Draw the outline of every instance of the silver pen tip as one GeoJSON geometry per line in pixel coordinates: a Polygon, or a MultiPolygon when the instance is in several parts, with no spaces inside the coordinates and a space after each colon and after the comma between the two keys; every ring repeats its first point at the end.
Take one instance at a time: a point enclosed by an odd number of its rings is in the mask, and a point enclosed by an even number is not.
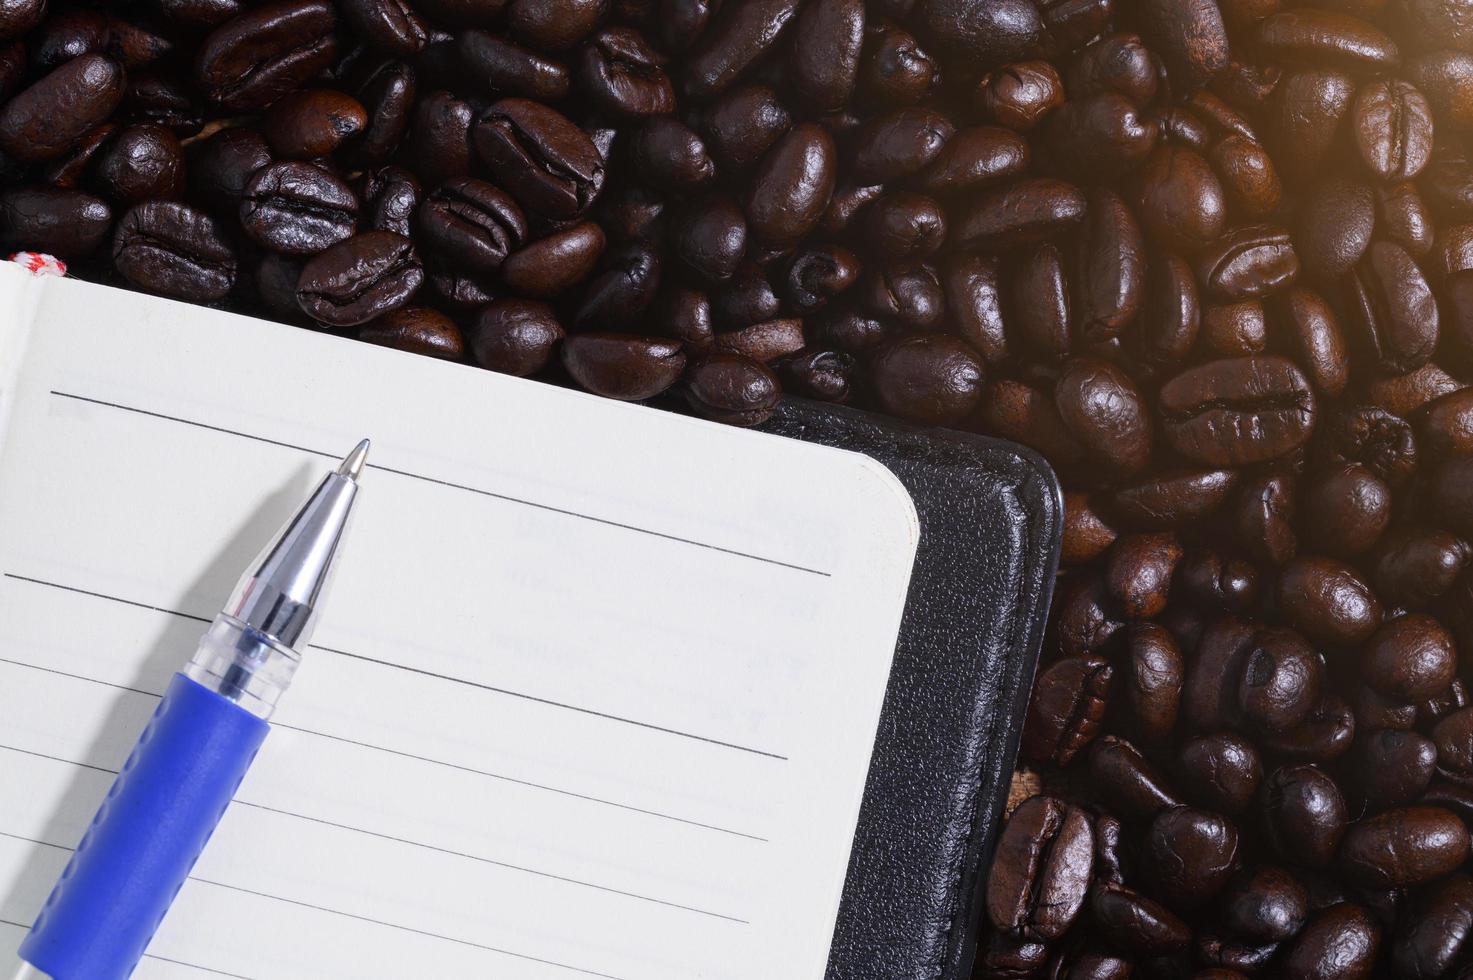
{"type": "Polygon", "coordinates": [[[344,459],[336,471],[339,474],[357,482],[366,463],[366,459],[370,446],[370,440],[366,438],[359,442],[352,452],[344,459]]]}

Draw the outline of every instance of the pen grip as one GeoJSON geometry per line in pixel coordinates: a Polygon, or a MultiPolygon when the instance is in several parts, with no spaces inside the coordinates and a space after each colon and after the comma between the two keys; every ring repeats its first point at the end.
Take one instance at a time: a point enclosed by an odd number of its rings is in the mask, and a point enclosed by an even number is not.
{"type": "Polygon", "coordinates": [[[57,980],[125,980],[132,972],[224,812],[269,730],[269,724],[218,694],[178,673],[118,776],[21,947],[21,958],[57,980]]]}

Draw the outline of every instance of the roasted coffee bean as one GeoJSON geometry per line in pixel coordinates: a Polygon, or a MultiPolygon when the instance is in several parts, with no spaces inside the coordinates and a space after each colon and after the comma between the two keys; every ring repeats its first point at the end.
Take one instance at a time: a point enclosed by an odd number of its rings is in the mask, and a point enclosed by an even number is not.
{"type": "Polygon", "coordinates": [[[251,179],[258,170],[272,162],[269,148],[259,130],[241,126],[223,129],[194,145],[186,167],[189,186],[195,195],[213,209],[231,212],[236,211],[251,179]]]}
{"type": "Polygon", "coordinates": [[[1192,935],[1189,927],[1169,909],[1157,902],[1120,884],[1100,883],[1091,888],[1090,911],[1097,925],[1110,942],[1136,955],[1151,956],[1174,952],[1186,948],[1192,935]]]}
{"type": "Polygon", "coordinates": [[[1307,558],[1294,559],[1284,566],[1279,579],[1278,604],[1287,621],[1313,641],[1335,646],[1354,647],[1368,640],[1380,624],[1382,613],[1381,603],[1366,581],[1350,566],[1330,558],[1307,558]]]}
{"type": "Polygon", "coordinates": [[[1337,282],[1359,262],[1369,247],[1375,224],[1374,200],[1370,186],[1346,179],[1332,179],[1312,188],[1307,192],[1294,237],[1296,251],[1309,275],[1327,284],[1337,282]]]}
{"type": "Polygon", "coordinates": [[[518,376],[528,376],[541,370],[548,362],[556,346],[565,337],[565,331],[547,304],[533,300],[505,299],[492,302],[480,310],[468,332],[470,350],[476,362],[487,369],[518,376]]]}
{"type": "Polygon", "coordinates": [[[1160,408],[1165,438],[1175,451],[1209,465],[1240,465],[1273,459],[1295,450],[1309,439],[1316,415],[1314,397],[1300,370],[1290,361],[1276,357],[1250,357],[1217,361],[1190,369],[1168,382],[1160,391],[1160,408]]]}
{"type": "Polygon", "coordinates": [[[328,156],[341,144],[360,135],[367,126],[368,116],[364,106],[355,99],[343,93],[328,89],[315,89],[292,94],[274,104],[263,117],[263,131],[276,157],[288,159],[312,159],[328,156]]]}
{"type": "Polygon", "coordinates": [[[1457,668],[1457,655],[1452,636],[1430,615],[1412,613],[1387,621],[1371,638],[1365,647],[1362,663],[1362,673],[1368,683],[1385,696],[1405,701],[1423,700],[1440,692],[1452,681],[1457,668]]]}
{"type": "Polygon", "coordinates": [[[609,8],[606,0],[510,0],[506,8],[508,27],[513,37],[537,50],[554,51],[570,48],[592,33],[609,8]]]}
{"type": "Polygon", "coordinates": [[[1413,179],[1422,171],[1430,158],[1433,140],[1433,123],[1430,106],[1420,91],[1409,83],[1398,80],[1383,80],[1366,85],[1358,92],[1352,109],[1351,122],[1357,149],[1364,164],[1378,180],[1388,182],[1413,179]]]}
{"type": "Polygon", "coordinates": [[[1364,804],[1376,810],[1411,803],[1425,791],[1435,773],[1437,758],[1437,747],[1431,740],[1415,732],[1385,730],[1360,734],[1348,758],[1348,767],[1359,790],[1364,804]]]}
{"type": "Polygon", "coordinates": [[[1427,528],[1395,528],[1383,538],[1373,557],[1372,580],[1379,595],[1393,605],[1412,609],[1423,608],[1450,591],[1457,577],[1468,563],[1470,556],[1468,544],[1451,533],[1427,528]]]}
{"type": "Polygon", "coordinates": [[[468,175],[471,169],[471,146],[470,133],[475,111],[470,103],[458,98],[446,91],[434,91],[418,100],[404,144],[405,161],[426,186],[433,186],[446,180],[468,175]]]}
{"type": "Polygon", "coordinates": [[[679,341],[612,333],[586,333],[572,336],[563,341],[561,348],[563,366],[580,386],[597,394],[622,400],[644,400],[665,391],[678,380],[686,365],[686,356],[679,341]]]}
{"type": "Polygon", "coordinates": [[[699,136],[683,124],[667,116],[648,120],[635,134],[631,155],[644,180],[657,187],[693,188],[708,182],[715,176],[715,166],[699,136]]]}
{"type": "Polygon", "coordinates": [[[1140,308],[1145,287],[1146,254],[1143,236],[1132,212],[1120,196],[1110,191],[1094,191],[1089,198],[1086,217],[1078,242],[1073,282],[1079,329],[1087,342],[1098,343],[1116,337],[1134,320],[1140,308]]]}
{"type": "Polygon", "coordinates": [[[1243,813],[1254,800],[1263,778],[1263,768],[1257,751],[1247,739],[1232,733],[1218,733],[1200,737],[1187,742],[1181,747],[1178,757],[1178,783],[1186,800],[1197,805],[1233,816],[1243,813]]]}
{"type": "Polygon", "coordinates": [[[590,281],[574,318],[573,325],[576,330],[621,330],[632,326],[648,309],[658,291],[662,270],[659,254],[648,246],[633,244],[611,250],[605,257],[604,270],[590,281]]]}
{"type": "Polygon", "coordinates": [[[723,170],[744,171],[753,167],[791,126],[791,116],[772,88],[762,85],[753,85],[732,90],[711,104],[701,116],[698,128],[702,133],[713,156],[723,170]]]}
{"type": "Polygon", "coordinates": [[[99,54],[89,53],[65,62],[7,101],[0,109],[0,149],[19,161],[30,162],[53,159],[61,155],[86,134],[100,125],[118,105],[124,93],[124,70],[120,64],[99,54]]]}
{"type": "Polygon", "coordinates": [[[1133,725],[1145,743],[1165,737],[1172,731],[1177,720],[1185,674],[1185,662],[1177,643],[1168,630],[1154,623],[1131,623],[1126,638],[1127,661],[1122,685],[1133,725]]]}
{"type": "Polygon", "coordinates": [[[1438,307],[1430,286],[1412,257],[1400,246],[1387,242],[1373,243],[1346,283],[1346,302],[1349,324],[1357,341],[1377,366],[1387,374],[1405,373],[1423,365],[1436,347],[1439,331],[1438,307]]]}
{"type": "Polygon", "coordinates": [[[1155,150],[1136,176],[1136,203],[1144,228],[1168,249],[1192,253],[1217,240],[1225,229],[1227,214],[1227,199],[1221,183],[1205,158],[1194,149],[1164,144],[1155,150]]]}
{"type": "Polygon", "coordinates": [[[914,12],[924,34],[932,40],[957,71],[966,74],[980,74],[1010,62],[1032,58],[1040,54],[1045,38],[1045,25],[1035,4],[1021,0],[997,0],[987,3],[978,3],[973,0],[917,0],[914,12]]]}
{"type": "Polygon", "coordinates": [[[305,83],[329,65],[336,53],[336,17],[333,6],[324,0],[273,0],[251,8],[222,23],[201,44],[195,60],[195,76],[208,98],[225,111],[258,110],[305,83]]]}
{"type": "Polygon", "coordinates": [[[1423,980],[1452,975],[1457,963],[1461,961],[1473,936],[1473,879],[1460,873],[1439,884],[1418,899],[1415,910],[1399,924],[1391,948],[1393,964],[1398,976],[1423,980]]]}
{"type": "Polygon", "coordinates": [[[784,281],[786,299],[796,313],[807,315],[824,308],[830,300],[852,287],[859,277],[860,263],[855,255],[841,246],[829,245],[811,248],[799,253],[789,266],[784,281]]]}
{"type": "Polygon", "coordinates": [[[1152,427],[1145,400],[1127,374],[1108,362],[1089,358],[1074,358],[1063,366],[1055,386],[1055,402],[1059,416],[1067,431],[1084,445],[1094,460],[1103,466],[1108,474],[1115,477],[1126,477],[1140,470],[1149,459],[1152,440],[1152,427]]]}
{"type": "Polygon", "coordinates": [[[1258,597],[1258,572],[1252,563],[1236,558],[1227,558],[1216,552],[1204,550],[1188,553],[1178,568],[1174,586],[1195,603],[1205,609],[1232,612],[1246,612],[1258,597]]]}
{"type": "Polygon", "coordinates": [[[1068,174],[1083,179],[1121,176],[1137,168],[1152,152],[1160,135],[1157,121],[1141,116],[1134,103],[1125,96],[1112,90],[1081,98],[1072,99],[1050,115],[1043,131],[1051,155],[1068,174]]]}
{"type": "Polygon", "coordinates": [[[1238,721],[1238,690],[1247,656],[1252,647],[1256,632],[1254,624],[1233,616],[1223,616],[1214,620],[1203,630],[1188,668],[1182,703],[1184,717],[1191,726],[1202,731],[1214,731],[1234,726],[1238,721]]]}
{"type": "Polygon", "coordinates": [[[964,248],[977,248],[988,251],[1002,251],[1051,239],[1064,233],[1084,219],[1087,206],[1085,195],[1072,184],[1048,178],[1029,178],[987,191],[977,197],[972,206],[961,214],[955,236],[956,244],[964,248]]]}
{"type": "Polygon", "coordinates": [[[133,207],[119,220],[114,234],[112,256],[114,265],[130,284],[144,291],[197,303],[210,303],[224,298],[235,284],[236,256],[216,222],[207,215],[178,202],[148,201],[133,207]]]}
{"type": "Polygon", "coordinates": [[[857,362],[852,356],[842,352],[822,350],[808,350],[782,361],[776,366],[785,389],[801,396],[823,401],[841,403],[849,400],[857,373],[857,362]]]}
{"type": "Polygon", "coordinates": [[[781,137],[763,158],[754,175],[745,205],[749,228],[760,244],[774,248],[789,247],[813,229],[822,216],[834,188],[836,157],[833,139],[820,125],[804,122],[781,137]]]}
{"type": "Polygon", "coordinates": [[[1333,397],[1342,394],[1349,382],[1349,353],[1335,313],[1328,301],[1318,292],[1294,285],[1276,296],[1273,305],[1280,319],[1286,344],[1295,360],[1303,369],[1316,393],[1333,397]]]}
{"type": "Polygon", "coordinates": [[[988,976],[1004,980],[1027,980],[1038,975],[1047,965],[1050,950],[1046,944],[998,931],[993,931],[988,935],[986,948],[979,949],[977,958],[978,968],[988,976]]]}
{"type": "Polygon", "coordinates": [[[1240,877],[1231,884],[1223,900],[1223,925],[1232,933],[1253,942],[1274,943],[1290,939],[1302,928],[1308,912],[1308,893],[1302,884],[1286,870],[1273,866],[1264,866],[1240,877]]]}
{"type": "Polygon", "coordinates": [[[46,0],[7,0],[0,8],[0,39],[6,40],[26,34],[41,22],[47,8],[46,0]]]}
{"type": "Polygon", "coordinates": [[[1432,249],[1434,232],[1433,219],[1416,185],[1409,182],[1376,187],[1376,219],[1381,236],[1405,249],[1418,259],[1425,258],[1432,249]]]}
{"type": "Polygon", "coordinates": [[[817,0],[801,7],[793,27],[792,84],[800,100],[809,108],[818,112],[833,112],[844,107],[854,89],[865,32],[865,8],[862,0],[817,0]]]}
{"type": "Polygon", "coordinates": [[[1263,803],[1266,830],[1270,841],[1281,858],[1288,863],[1316,868],[1326,867],[1332,861],[1348,823],[1346,802],[1338,786],[1321,770],[1311,764],[1278,769],[1271,774],[1265,784],[1263,803]]]}
{"type": "Polygon", "coordinates": [[[922,195],[901,191],[884,195],[866,210],[865,219],[866,238],[872,253],[882,261],[890,262],[924,258],[940,248],[946,237],[946,221],[943,211],[936,201],[922,195]]]}
{"type": "Polygon", "coordinates": [[[422,194],[418,180],[407,169],[391,165],[366,173],[361,177],[359,194],[362,201],[360,218],[364,229],[391,231],[409,237],[412,233],[412,220],[419,207],[422,194]]]}
{"type": "Polygon", "coordinates": [[[1164,779],[1132,744],[1114,736],[1106,736],[1095,741],[1088,750],[1088,769],[1092,783],[1100,797],[1112,810],[1127,819],[1136,820],[1149,818],[1164,808],[1179,805],[1179,801],[1167,787],[1164,779]]]}
{"type": "Polygon", "coordinates": [[[1417,446],[1412,427],[1402,418],[1384,409],[1373,406],[1353,406],[1343,408],[1323,421],[1316,435],[1315,453],[1328,468],[1358,463],[1394,487],[1402,484],[1414,472],[1417,462],[1417,446]]]}
{"type": "Polygon", "coordinates": [[[1070,657],[1058,662],[1041,672],[1028,712],[1024,730],[1022,751],[1026,757],[1040,764],[1051,762],[1057,765],[1065,765],[1096,736],[1104,714],[1112,670],[1106,661],[1085,657],[1070,657]]]}
{"type": "Polygon", "coordinates": [[[737,329],[778,317],[781,311],[781,301],[764,271],[752,262],[740,266],[732,277],[712,294],[713,314],[718,328],[728,330],[737,329]]]}
{"type": "Polygon", "coordinates": [[[522,245],[528,231],[522,212],[510,196],[489,183],[471,178],[458,178],[445,183],[424,199],[416,212],[415,225],[426,253],[448,265],[469,273],[488,273],[496,271],[509,255],[522,245]]]}
{"type": "Polygon", "coordinates": [[[1124,525],[1145,530],[1182,528],[1213,513],[1226,499],[1236,482],[1237,472],[1232,470],[1173,470],[1150,475],[1117,487],[1109,498],[1110,514],[1124,525]]]}
{"type": "Polygon", "coordinates": [[[686,63],[684,78],[684,91],[694,99],[706,99],[723,93],[756,62],[774,47],[796,15],[799,5],[795,0],[753,0],[745,3],[724,4],[708,29],[702,32],[686,63]]]}
{"type": "Polygon", "coordinates": [[[970,256],[950,260],[942,269],[948,286],[947,311],[960,319],[960,329],[991,362],[1001,360],[1008,350],[1007,335],[1011,330],[1028,352],[1052,360],[1069,355],[1072,346],[1073,311],[1063,252],[1053,243],[1045,243],[1030,251],[1012,270],[1006,316],[997,301],[999,286],[999,261],[993,256],[970,256]]]}
{"type": "Polygon", "coordinates": [[[1276,88],[1267,103],[1266,138],[1280,172],[1290,186],[1303,186],[1321,176],[1321,168],[1331,150],[1342,121],[1349,113],[1356,87],[1350,76],[1333,71],[1306,69],[1290,72],[1276,88]]]}
{"type": "Polygon", "coordinates": [[[6,248],[37,250],[66,259],[82,258],[93,252],[107,237],[112,228],[113,212],[107,201],[82,191],[23,185],[0,191],[0,241],[6,248]]]}
{"type": "Polygon", "coordinates": [[[1389,523],[1391,515],[1392,495],[1390,486],[1361,464],[1348,464],[1316,475],[1304,484],[1306,542],[1315,551],[1337,557],[1347,557],[1365,552],[1375,544],[1389,523]]]}
{"type": "Polygon", "coordinates": [[[570,218],[587,209],[595,198],[605,165],[593,142],[566,117],[545,105],[520,98],[508,98],[492,104],[479,118],[471,133],[476,150],[498,181],[526,209],[555,218],[570,218]]]}
{"type": "Polygon", "coordinates": [[[987,75],[980,84],[980,105],[989,118],[1000,125],[1016,131],[1031,130],[1064,101],[1064,85],[1053,65],[1044,61],[1028,61],[1008,65],[987,75]]]}
{"type": "Polygon", "coordinates": [[[1262,743],[1268,753],[1287,761],[1301,761],[1319,764],[1329,764],[1344,755],[1351,747],[1356,729],[1355,714],[1350,705],[1337,695],[1330,694],[1324,696],[1302,724],[1283,732],[1266,732],[1262,737],[1262,743]]]}
{"type": "Polygon", "coordinates": [[[779,381],[766,366],[756,360],[731,351],[717,351],[705,355],[693,365],[687,376],[685,394],[693,410],[704,417],[730,424],[749,426],[759,424],[767,419],[776,408],[780,397],[779,381]]]}
{"type": "MultiPolygon", "coordinates": [[[[907,105],[919,101],[931,88],[937,76],[937,64],[910,32],[896,25],[886,23],[869,24],[862,51],[857,82],[863,98],[879,105],[907,105]]],[[[1027,115],[1041,93],[1023,90],[1023,82],[1016,88],[1008,87],[1010,83],[1000,81],[995,97],[997,104],[989,116],[1000,123],[999,113],[1006,113],[1015,105],[1018,118],[1027,115]]],[[[989,96],[985,81],[982,96],[985,105],[989,96]]]]}
{"type": "MultiPolygon", "coordinates": [[[[1089,562],[1103,554],[1117,538],[1116,530],[1105,522],[1094,508],[1088,494],[1076,491],[1066,491],[1064,497],[1064,516],[1060,560],[1062,565],[1071,565],[1089,562]]],[[[1151,624],[1138,624],[1147,629],[1151,624]]]]}
{"type": "Polygon", "coordinates": [[[1228,233],[1199,254],[1196,264],[1197,275],[1209,296],[1224,302],[1234,302],[1267,295],[1295,280],[1299,271],[1299,259],[1292,240],[1287,232],[1272,226],[1248,226],[1228,233]]]}
{"type": "Polygon", "coordinates": [[[1047,796],[1035,796],[1023,802],[1009,819],[1000,835],[986,887],[986,906],[989,919],[995,928],[1014,935],[1047,940],[1059,939],[1073,922],[1086,899],[1093,860],[1094,840],[1089,820],[1084,811],[1047,796]]]}
{"type": "Polygon", "coordinates": [[[949,139],[927,167],[915,176],[916,184],[931,194],[954,195],[976,189],[1023,173],[1030,163],[1030,152],[1027,142],[1011,131],[997,127],[977,127],[959,131],[949,139]]]}
{"type": "MultiPolygon", "coordinates": [[[[1084,572],[1061,583],[1057,598],[1058,612],[1052,623],[1053,639],[1066,658],[1082,657],[1102,650],[1126,624],[1108,609],[1102,575],[1084,572]]],[[[1097,733],[1108,690],[1108,682],[1095,678],[1087,686],[1099,703],[1091,706],[1080,695],[1081,717],[1086,720],[1077,725],[1089,737],[1080,739],[1072,737],[1065,741],[1079,741],[1067,749],[1068,758],[1097,733]]],[[[1051,681],[1056,685],[1076,676],[1082,668],[1075,665],[1051,681]]],[[[1052,701],[1056,705],[1064,701],[1065,689],[1056,689],[1052,701]]],[[[1043,744],[1047,746],[1061,740],[1051,737],[1059,733],[1053,731],[1043,744]]],[[[1057,723],[1044,717],[1040,723],[1051,726],[1057,723]]],[[[1042,675],[1035,689],[1042,690],[1042,675]]],[[[1029,751],[1025,737],[1025,754],[1029,751]]],[[[1008,385],[1000,385],[1005,391],[1008,385]]]]}
{"type": "Polygon", "coordinates": [[[119,205],[127,205],[149,199],[168,199],[180,197],[184,189],[184,156],[180,143],[171,131],[157,124],[144,123],[130,126],[119,131],[94,160],[96,179],[108,197],[119,205]]]}
{"type": "Polygon", "coordinates": [[[390,55],[407,56],[415,54],[428,43],[430,32],[429,25],[406,0],[345,0],[339,6],[349,27],[369,46],[390,55]]]}
{"type": "Polygon", "coordinates": [[[1267,324],[1263,305],[1258,300],[1248,300],[1243,302],[1212,305],[1203,310],[1200,343],[1204,355],[1215,357],[1236,357],[1263,353],[1267,343],[1267,324]]]}
{"type": "Polygon", "coordinates": [[[1286,11],[1269,16],[1259,25],[1257,41],[1260,49],[1273,58],[1302,63],[1306,62],[1368,73],[1396,67],[1400,57],[1396,44],[1386,35],[1368,22],[1337,12],[1306,8],[1286,11]]]}
{"type": "Polygon", "coordinates": [[[1381,929],[1370,912],[1361,905],[1342,903],[1332,906],[1314,916],[1291,944],[1286,955],[1285,968],[1288,975],[1306,980],[1365,980],[1373,976],[1381,939],[1381,929]]]}
{"type": "Polygon", "coordinates": [[[970,414],[979,401],[984,375],[982,360],[966,344],[952,337],[938,334],[923,334],[899,341],[886,347],[876,356],[872,369],[877,397],[886,410],[901,417],[924,424],[943,425],[955,423],[970,414]]]}
{"type": "Polygon", "coordinates": [[[571,86],[571,74],[564,64],[522,46],[502,36],[486,30],[468,29],[457,34],[454,42],[458,58],[473,81],[483,86],[489,94],[508,95],[546,101],[556,101],[568,96],[571,86]]]}
{"type": "Polygon", "coordinates": [[[932,110],[906,107],[876,118],[859,130],[854,137],[855,148],[851,166],[852,176],[862,184],[876,184],[888,182],[917,173],[936,159],[955,132],[953,124],[942,115],[932,110]]]}
{"type": "Polygon", "coordinates": [[[269,165],[259,170],[246,186],[240,207],[240,221],[248,236],[260,245],[292,255],[313,255],[353,235],[360,205],[351,188],[338,178],[315,164],[300,162],[284,162],[269,165]]]}
{"type": "Polygon", "coordinates": [[[421,307],[410,307],[394,311],[367,324],[359,331],[359,339],[378,345],[459,362],[464,358],[464,343],[460,330],[448,316],[433,309],[421,307]]]}
{"type": "Polygon", "coordinates": [[[738,354],[764,364],[769,364],[797,353],[804,349],[806,341],[803,332],[801,319],[778,319],[755,324],[736,330],[720,333],[714,339],[714,346],[723,351],[738,354]]]}
{"type": "Polygon", "coordinates": [[[1463,863],[1469,852],[1469,834],[1463,822],[1451,811],[1433,806],[1409,806],[1390,810],[1355,823],[1347,831],[1339,849],[1339,867],[1351,883],[1368,888],[1401,888],[1425,883],[1449,873],[1463,863]]]}
{"type": "Polygon", "coordinates": [[[1244,657],[1241,676],[1237,686],[1237,712],[1245,722],[1270,731],[1283,732],[1301,723],[1317,705],[1323,681],[1323,664],[1314,650],[1296,631],[1280,628],[1266,628],[1258,632],[1244,657]]]}
{"type": "Polygon", "coordinates": [[[1151,619],[1165,609],[1171,578],[1182,553],[1180,544],[1174,533],[1131,534],[1121,538],[1112,547],[1106,569],[1106,587],[1110,596],[1128,619],[1151,619]]]}
{"type": "Polygon", "coordinates": [[[1138,34],[1120,33],[1102,38],[1086,47],[1068,66],[1066,76],[1068,90],[1074,98],[1103,91],[1113,91],[1125,96],[1135,105],[1149,105],[1156,95],[1158,83],[1158,66],[1154,57],[1138,34]]]}
{"type": "Polygon", "coordinates": [[[1168,907],[1180,911],[1197,908],[1213,898],[1224,886],[1237,868],[1239,840],[1237,828],[1228,820],[1213,812],[1186,806],[1165,809],[1154,818],[1147,832],[1143,848],[1143,866],[1155,892],[1168,907]]]}
{"type": "Polygon", "coordinates": [[[1247,218],[1255,220],[1265,218],[1277,209],[1282,199],[1282,184],[1277,170],[1267,150],[1253,138],[1234,132],[1213,144],[1208,151],[1208,159],[1219,177],[1231,207],[1235,208],[1247,218]]]}
{"type": "Polygon", "coordinates": [[[676,105],[673,85],[664,69],[664,58],[653,49],[638,32],[628,28],[613,27],[599,32],[582,50],[579,81],[590,100],[605,111],[615,115],[630,117],[660,116],[672,112],[676,105]]]}
{"type": "Polygon", "coordinates": [[[382,231],[366,231],[340,242],[315,255],[303,268],[297,291],[298,301],[303,310],[319,322],[331,327],[353,326],[394,311],[407,304],[424,280],[424,272],[412,242],[398,234],[382,231]]]}

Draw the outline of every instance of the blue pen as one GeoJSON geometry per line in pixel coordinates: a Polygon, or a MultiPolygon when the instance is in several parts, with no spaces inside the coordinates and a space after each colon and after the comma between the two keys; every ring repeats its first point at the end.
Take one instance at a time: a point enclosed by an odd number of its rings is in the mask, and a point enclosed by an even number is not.
{"type": "Polygon", "coordinates": [[[214,619],[188,666],[175,677],[19,949],[23,965],[15,980],[124,980],[131,974],[238,787],[269,730],[268,719],[293,676],[323,602],[333,566],[358,487],[369,445],[365,439],[318,487],[243,578],[222,613],[214,619]]]}

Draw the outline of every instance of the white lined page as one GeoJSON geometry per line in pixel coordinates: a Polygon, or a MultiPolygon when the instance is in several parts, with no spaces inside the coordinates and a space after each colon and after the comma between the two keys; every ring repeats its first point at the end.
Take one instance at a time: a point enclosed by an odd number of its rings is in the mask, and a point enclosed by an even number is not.
{"type": "MultiPolygon", "coordinates": [[[[415,976],[648,980],[822,977],[917,537],[914,509],[892,475],[865,457],[732,429],[267,323],[72,281],[46,282],[18,371],[0,376],[0,632],[0,924],[0,940],[13,950],[169,680],[245,565],[332,461],[367,434],[374,448],[330,605],[259,759],[140,967],[139,977],[356,978],[415,976]]],[[[35,282],[7,267],[0,288],[18,294],[35,282]]],[[[0,352],[20,350],[14,321],[0,328],[0,352]]]]}

